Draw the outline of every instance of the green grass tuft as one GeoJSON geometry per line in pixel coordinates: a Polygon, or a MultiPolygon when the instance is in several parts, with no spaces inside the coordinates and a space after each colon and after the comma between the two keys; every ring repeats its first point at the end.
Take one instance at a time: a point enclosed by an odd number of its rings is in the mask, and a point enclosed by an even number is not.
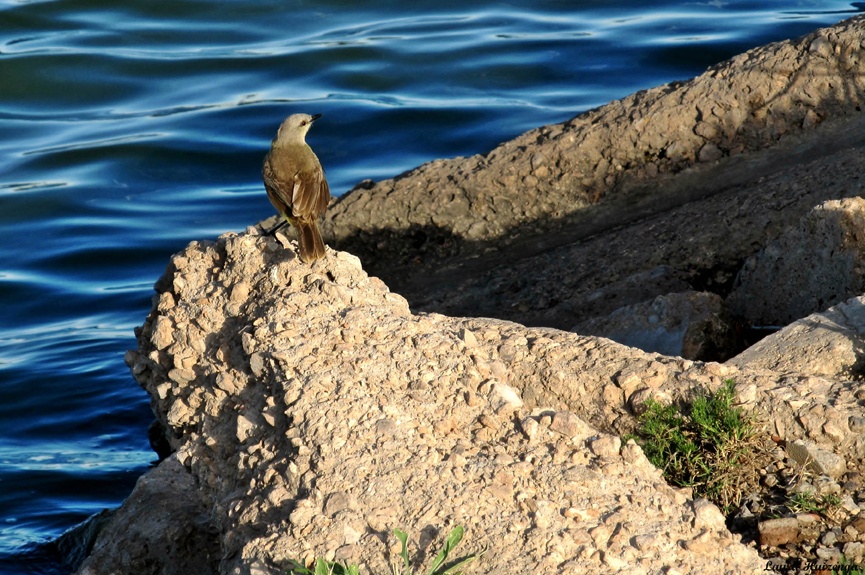
{"type": "MultiPolygon", "coordinates": [[[[472,555],[448,565],[446,560],[459,543],[464,535],[464,527],[456,526],[451,531],[446,539],[442,548],[431,564],[425,575],[462,575],[464,567],[484,554],[472,555]]],[[[291,559],[288,575],[359,575],[359,566],[329,561],[319,558],[314,563],[311,569],[291,559]]],[[[408,534],[401,530],[395,528],[394,533],[401,544],[401,550],[399,556],[401,564],[392,564],[392,575],[413,575],[408,550],[408,534]]]]}
{"type": "Polygon", "coordinates": [[[639,424],[633,436],[643,449],[648,459],[663,472],[666,479],[673,485],[692,488],[696,496],[706,497],[726,512],[739,505],[742,498],[757,489],[760,469],[768,463],[767,441],[759,432],[754,418],[735,405],[735,381],[727,380],[714,394],[700,389],[691,400],[682,405],[663,405],[651,399],[646,404],[647,410],[639,418],[639,424]]]}

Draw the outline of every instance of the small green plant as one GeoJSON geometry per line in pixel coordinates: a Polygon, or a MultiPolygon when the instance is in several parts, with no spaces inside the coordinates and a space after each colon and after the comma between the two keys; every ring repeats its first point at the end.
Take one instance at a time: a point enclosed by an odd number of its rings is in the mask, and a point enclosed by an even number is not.
{"type": "Polygon", "coordinates": [[[317,558],[312,569],[308,568],[296,561],[292,560],[290,562],[289,575],[359,575],[359,567],[356,565],[351,565],[344,563],[326,561],[324,558],[317,558]]]}
{"type": "Polygon", "coordinates": [[[693,488],[695,495],[706,497],[727,512],[739,505],[743,496],[756,488],[759,480],[759,470],[769,462],[765,439],[758,432],[754,418],[735,405],[735,381],[728,380],[713,394],[700,389],[689,402],[682,405],[663,405],[651,399],[646,403],[647,410],[639,417],[639,425],[633,436],[641,446],[649,460],[663,471],[666,479],[674,485],[693,488]]]}
{"type": "Polygon", "coordinates": [[[791,496],[787,505],[792,512],[799,513],[814,513],[829,517],[833,515],[841,503],[840,497],[833,494],[823,495],[819,495],[809,492],[797,493],[791,496]]]}
{"type": "MultiPolygon", "coordinates": [[[[456,547],[463,537],[464,532],[464,528],[460,526],[456,526],[451,531],[446,539],[443,547],[427,571],[425,575],[461,575],[464,567],[479,556],[474,555],[470,556],[460,561],[449,567],[444,566],[451,551],[456,547]]],[[[392,565],[394,575],[412,575],[408,553],[407,545],[408,535],[399,529],[394,530],[395,535],[401,544],[400,558],[402,559],[402,571],[399,564],[392,565]]]]}
{"type": "Polygon", "coordinates": [[[842,555],[839,566],[831,570],[832,575],[865,575],[865,567],[850,564],[844,556],[842,555]]]}
{"type": "MultiPolygon", "coordinates": [[[[446,564],[448,557],[461,540],[464,534],[464,527],[456,526],[451,531],[445,541],[443,547],[430,566],[425,575],[462,575],[464,567],[484,554],[472,555],[449,566],[446,564]]],[[[359,575],[359,569],[357,565],[327,561],[319,557],[311,569],[291,559],[288,575],[359,575]]],[[[408,552],[408,534],[401,530],[395,528],[394,533],[401,544],[401,550],[399,556],[402,564],[392,564],[392,575],[413,575],[408,552]]]]}

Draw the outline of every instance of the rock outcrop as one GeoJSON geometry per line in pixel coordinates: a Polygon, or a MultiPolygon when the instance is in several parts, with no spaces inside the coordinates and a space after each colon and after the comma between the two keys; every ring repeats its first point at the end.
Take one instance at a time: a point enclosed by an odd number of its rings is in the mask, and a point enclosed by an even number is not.
{"type": "MultiPolygon", "coordinates": [[[[865,456],[865,437],[850,433],[849,422],[859,408],[850,385],[808,376],[778,374],[649,354],[603,339],[494,320],[412,314],[404,299],[363,271],[357,258],[338,251],[309,267],[298,260],[287,241],[263,237],[252,229],[243,235],[227,234],[215,242],[195,242],[175,257],[159,284],[153,311],[139,333],[139,350],[127,354],[133,373],[152,397],[154,411],[167,429],[178,461],[189,469],[199,492],[209,504],[210,523],[200,526],[221,549],[220,573],[281,573],[291,558],[305,561],[316,555],[362,563],[372,572],[383,572],[392,553],[386,537],[397,526],[428,542],[457,523],[467,527],[466,552],[489,548],[481,568],[487,572],[619,572],[740,573],[761,570],[763,560],[729,533],[717,508],[670,487],[633,442],[623,443],[617,435],[631,429],[633,404],[650,396],[675,399],[700,386],[716,387],[729,377],[739,383],[740,401],[767,415],[772,431],[790,439],[806,439],[850,460],[865,456]]],[[[87,574],[111,573],[112,564],[89,564],[87,574]]],[[[107,529],[104,539],[122,536],[107,529]]]]}
{"type": "Polygon", "coordinates": [[[454,315],[478,315],[565,329],[587,319],[672,292],[729,290],[742,261],[820,202],[862,194],[863,184],[856,179],[865,160],[865,118],[860,112],[865,93],[865,59],[861,58],[865,19],[858,17],[804,37],[758,48],[714,67],[693,80],[643,91],[580,115],[567,122],[535,129],[481,156],[434,161],[388,181],[364,183],[339,199],[330,209],[324,227],[331,245],[358,255],[367,269],[409,300],[414,309],[454,315]],[[625,278],[647,276],[661,265],[669,270],[657,290],[650,284],[634,286],[625,278]]]}
{"type": "Polygon", "coordinates": [[[158,573],[162,575],[213,575],[217,574],[221,551],[210,520],[212,506],[207,493],[197,490],[194,477],[178,463],[176,457],[171,457],[139,479],[133,491],[123,504],[101,528],[102,534],[78,570],[81,575],[158,573]]]}
{"type": "Polygon", "coordinates": [[[835,379],[861,379],[865,370],[865,296],[858,296],[832,307],[824,312],[812,314],[794,322],[775,333],[766,337],[728,362],[732,365],[769,369],[781,373],[795,373],[835,379]]]}
{"type": "MultiPolygon", "coordinates": [[[[727,532],[720,513],[710,514],[685,494],[667,486],[636,445],[599,430],[590,420],[608,427],[627,415],[625,389],[640,386],[640,371],[654,364],[654,358],[612,342],[496,321],[412,314],[404,300],[364,273],[355,257],[336,252],[325,262],[306,267],[274,239],[246,234],[223,236],[216,244],[196,243],[175,258],[161,283],[157,305],[140,334],[140,349],[127,357],[135,375],[151,395],[180,460],[211,500],[226,573],[280,572],[291,558],[336,557],[366,564],[372,572],[383,572],[390,552],[382,540],[397,526],[415,534],[441,533],[457,522],[468,529],[470,549],[489,547],[483,570],[511,572],[636,570],[656,572],[673,563],[682,571],[742,572],[758,568],[759,558],[727,532]],[[627,366],[633,371],[616,385],[610,379],[627,366]],[[611,360],[589,374],[584,367],[605,357],[611,360]]],[[[694,367],[675,359],[670,366],[656,365],[653,385],[663,388],[666,378],[694,367]]],[[[691,377],[720,381],[720,376],[694,372],[691,377]]]]}
{"type": "Polygon", "coordinates": [[[646,351],[698,360],[715,359],[732,355],[737,343],[723,298],[709,292],[674,292],[638,304],[622,307],[607,316],[589,319],[574,327],[572,331],[583,334],[607,337],[622,344],[646,351]]]}
{"type": "MultiPolygon", "coordinates": [[[[762,46],[718,65],[693,80],[645,90],[580,115],[567,122],[535,129],[481,156],[435,161],[390,180],[362,185],[340,198],[328,216],[331,232],[340,242],[349,237],[387,230],[396,233],[418,228],[438,230],[439,235],[474,241],[504,238],[523,226],[541,223],[544,231],[551,220],[559,220],[588,207],[615,192],[624,195],[642,182],[679,172],[694,165],[774,146],[783,136],[810,131],[825,120],[856,116],[865,90],[865,62],[861,57],[864,19],[856,18],[798,39],[762,46]]],[[[653,204],[663,199],[634,194],[628,199],[653,204]]],[[[416,257],[416,250],[404,249],[407,258],[416,257]]]]}
{"type": "Polygon", "coordinates": [[[735,288],[728,298],[728,304],[732,312],[753,324],[782,326],[865,292],[865,199],[855,198],[827,201],[817,206],[798,222],[771,241],[757,254],[748,259],[739,274],[735,288]]]}

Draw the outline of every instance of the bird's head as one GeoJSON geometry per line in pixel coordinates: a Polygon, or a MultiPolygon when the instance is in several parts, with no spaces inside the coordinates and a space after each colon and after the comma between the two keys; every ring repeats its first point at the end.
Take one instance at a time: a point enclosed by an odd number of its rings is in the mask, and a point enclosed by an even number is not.
{"type": "Polygon", "coordinates": [[[302,114],[294,114],[285,119],[279,127],[275,142],[282,144],[303,143],[305,140],[305,136],[314,121],[319,118],[321,114],[310,115],[302,114]]]}

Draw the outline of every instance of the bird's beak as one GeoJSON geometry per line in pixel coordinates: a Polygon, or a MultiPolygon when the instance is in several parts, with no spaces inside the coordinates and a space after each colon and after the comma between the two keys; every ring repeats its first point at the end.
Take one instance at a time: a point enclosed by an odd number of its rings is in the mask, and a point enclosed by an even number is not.
{"type": "Polygon", "coordinates": [[[322,114],[318,113],[320,114],[315,114],[311,116],[311,118],[310,122],[313,122],[322,116],[322,114]]]}

